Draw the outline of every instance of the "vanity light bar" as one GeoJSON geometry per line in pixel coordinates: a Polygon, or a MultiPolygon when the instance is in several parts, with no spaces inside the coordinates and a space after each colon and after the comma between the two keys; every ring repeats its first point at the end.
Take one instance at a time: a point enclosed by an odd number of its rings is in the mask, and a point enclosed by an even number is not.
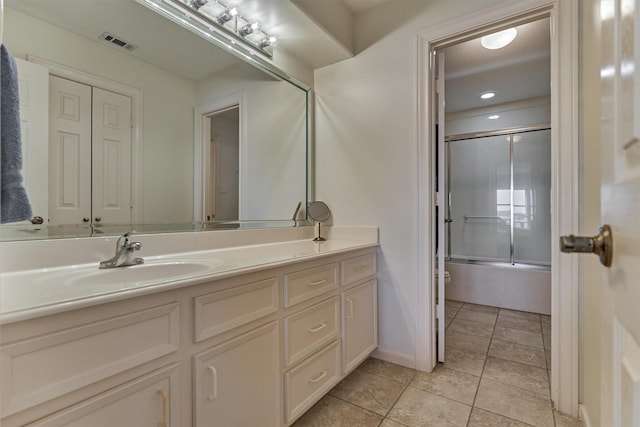
{"type": "Polygon", "coordinates": [[[229,7],[222,2],[217,0],[156,0],[155,3],[162,2],[166,3],[173,2],[180,6],[184,15],[198,18],[203,20],[209,25],[221,30],[225,33],[231,35],[236,39],[247,44],[270,58],[273,56],[273,47],[276,43],[277,39],[263,30],[258,22],[252,21],[242,16],[238,7],[229,7]]]}
{"type": "MultiPolygon", "coordinates": [[[[223,48],[232,54],[255,66],[271,76],[278,80],[286,80],[295,86],[308,93],[311,88],[305,83],[301,81],[277,67],[270,61],[257,54],[250,44],[242,45],[236,42],[238,36],[232,37],[227,33],[220,30],[218,26],[213,26],[203,19],[189,12],[185,13],[185,9],[182,3],[174,0],[134,0],[138,3],[159,14],[207,40],[213,44],[223,48]]],[[[259,50],[271,59],[271,57],[266,49],[259,50]]]]}

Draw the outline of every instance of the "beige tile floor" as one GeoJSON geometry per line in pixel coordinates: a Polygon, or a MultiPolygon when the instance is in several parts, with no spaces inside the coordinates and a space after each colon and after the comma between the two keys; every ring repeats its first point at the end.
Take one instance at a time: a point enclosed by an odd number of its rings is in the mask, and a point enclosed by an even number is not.
{"type": "Polygon", "coordinates": [[[550,363],[550,317],[542,315],[446,300],[446,361],[430,373],[420,372],[373,358],[368,359],[331,391],[295,423],[295,427],[351,426],[356,427],[511,427],[529,426],[550,427],[581,427],[582,423],[578,420],[553,411],[550,399],[549,375],[550,363]]]}

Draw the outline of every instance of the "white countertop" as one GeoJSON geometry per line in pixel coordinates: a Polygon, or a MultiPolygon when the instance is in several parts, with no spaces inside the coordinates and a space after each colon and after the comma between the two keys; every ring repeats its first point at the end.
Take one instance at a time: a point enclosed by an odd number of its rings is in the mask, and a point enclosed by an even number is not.
{"type": "Polygon", "coordinates": [[[96,262],[14,271],[0,274],[0,324],[4,324],[99,304],[183,287],[223,278],[281,266],[294,262],[377,246],[377,240],[331,239],[324,242],[314,242],[309,239],[298,240],[160,255],[144,257],[144,251],[138,255],[145,259],[145,265],[99,270],[96,262]]]}

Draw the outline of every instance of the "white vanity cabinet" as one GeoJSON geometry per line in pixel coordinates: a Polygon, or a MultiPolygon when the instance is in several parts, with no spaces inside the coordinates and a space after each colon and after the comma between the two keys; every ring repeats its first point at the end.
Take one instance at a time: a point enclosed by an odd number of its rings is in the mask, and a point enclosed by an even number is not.
{"type": "Polygon", "coordinates": [[[131,301],[77,310],[2,326],[0,338],[1,411],[3,427],[27,425],[48,426],[76,425],[80,426],[121,425],[167,425],[178,422],[178,389],[179,377],[176,355],[180,346],[180,304],[171,298],[153,295],[144,301],[131,301]]]}
{"type": "Polygon", "coordinates": [[[377,305],[377,261],[376,252],[348,258],[341,261],[342,281],[343,291],[341,295],[342,299],[342,318],[343,354],[342,361],[343,373],[347,374],[357,367],[378,346],[377,305]]]}
{"type": "Polygon", "coordinates": [[[194,426],[201,427],[216,425],[229,427],[266,426],[277,426],[281,425],[280,406],[279,345],[278,322],[275,321],[232,339],[194,356],[194,426]]]}
{"type": "Polygon", "coordinates": [[[281,427],[290,425],[369,355],[377,345],[376,248],[368,247],[226,275],[145,295],[3,324],[0,336],[0,423],[3,427],[24,426],[117,426],[121,427],[252,426],[281,427]]]}

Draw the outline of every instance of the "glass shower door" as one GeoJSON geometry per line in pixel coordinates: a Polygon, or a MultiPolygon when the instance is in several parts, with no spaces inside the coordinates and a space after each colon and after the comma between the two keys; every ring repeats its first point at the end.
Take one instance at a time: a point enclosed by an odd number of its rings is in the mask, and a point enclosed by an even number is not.
{"type": "Polygon", "coordinates": [[[514,262],[519,263],[543,265],[551,265],[551,217],[550,213],[551,189],[551,157],[550,130],[543,130],[518,134],[514,135],[513,153],[514,205],[514,262]]]}
{"type": "Polygon", "coordinates": [[[509,134],[471,139],[457,140],[448,142],[449,156],[449,205],[451,222],[449,224],[449,250],[450,258],[489,261],[510,262],[511,248],[511,159],[509,134]]]}

